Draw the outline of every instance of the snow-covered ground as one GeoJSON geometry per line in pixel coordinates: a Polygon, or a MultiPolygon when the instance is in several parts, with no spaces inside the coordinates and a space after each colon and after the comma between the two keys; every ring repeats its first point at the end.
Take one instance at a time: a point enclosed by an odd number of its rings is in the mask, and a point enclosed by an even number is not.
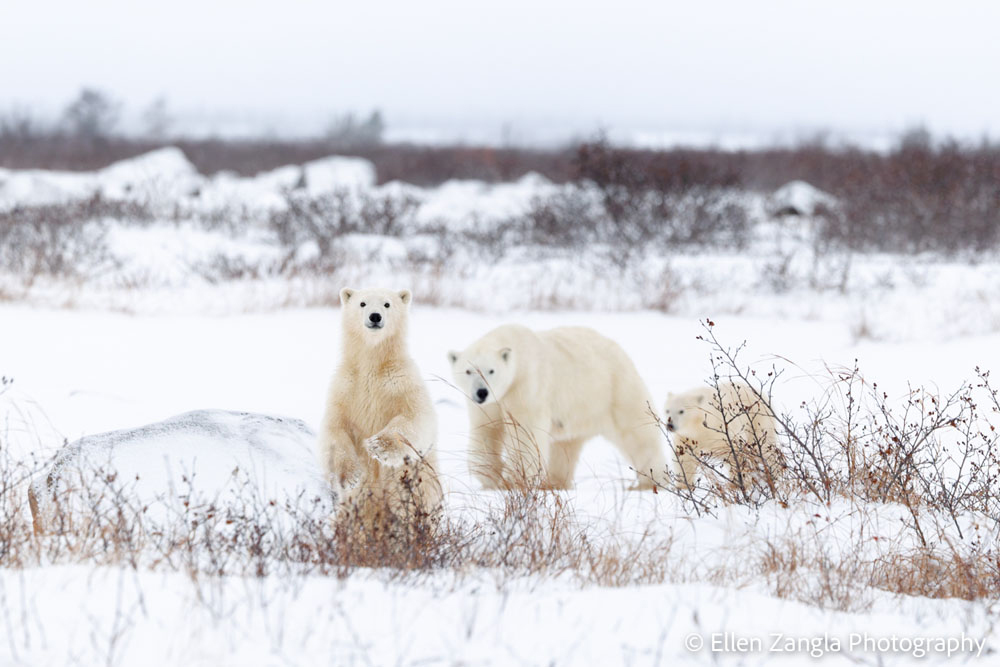
{"type": "Polygon", "coordinates": [[[8,664],[128,664],[219,665],[330,664],[337,665],[430,664],[515,665],[584,664],[617,665],[710,664],[714,659],[733,664],[804,664],[813,654],[829,665],[884,664],[990,664],[996,654],[982,647],[983,637],[991,637],[991,624],[982,610],[954,600],[929,605],[886,597],[865,614],[845,614],[781,600],[748,589],[736,590],[701,584],[672,584],[643,587],[581,589],[573,584],[521,582],[500,592],[489,576],[457,585],[431,580],[420,586],[389,586],[373,577],[305,578],[290,582],[269,579],[192,581],[184,576],[59,567],[25,572],[0,573],[0,584],[8,598],[30,599],[27,613],[7,627],[15,632],[0,653],[8,664]],[[940,647],[914,642],[940,638],[953,641],[940,647]],[[761,642],[750,649],[737,649],[737,641],[761,642]]]}
{"type": "MultiPolygon", "coordinates": [[[[150,651],[165,663],[232,664],[331,661],[338,664],[373,663],[571,664],[590,660],[610,664],[649,664],[707,660],[709,653],[685,650],[682,640],[692,633],[770,638],[775,631],[797,638],[830,637],[847,646],[854,632],[878,637],[959,636],[963,631],[995,648],[991,604],[913,599],[860,588],[853,614],[769,596],[768,587],[749,576],[735,587],[710,585],[712,568],[752,558],[764,544],[777,544],[804,531],[850,531],[859,514],[849,506],[813,506],[756,514],[735,508],[717,518],[688,516],[672,496],[625,492],[633,474],[609,444],[597,441],[585,450],[577,489],[566,494],[577,511],[600,532],[651,533],[673,540],[667,558],[677,583],[609,589],[556,579],[497,581],[488,571],[459,580],[448,574],[432,575],[420,584],[393,584],[378,573],[358,573],[344,581],[312,576],[256,580],[228,577],[218,580],[175,573],[59,566],[2,573],[10,640],[0,646],[9,658],[52,665],[75,655],[85,664],[108,654],[127,665],[150,651]],[[820,527],[808,525],[818,510],[820,527]]],[[[37,445],[47,449],[83,435],[145,424],[188,410],[207,407],[278,413],[318,424],[325,388],[339,351],[339,313],[334,309],[295,310],[240,316],[140,316],[3,306],[3,372],[16,379],[8,394],[47,438],[37,445]]],[[[747,359],[758,365],[778,361],[793,371],[775,395],[788,408],[825,390],[822,367],[859,363],[869,377],[902,396],[905,381],[954,387],[987,360],[1000,343],[998,334],[936,344],[854,343],[847,328],[807,321],[724,317],[715,322],[720,336],[748,341],[747,359]]],[[[465,468],[466,413],[461,397],[448,381],[447,348],[461,346],[508,317],[422,307],[413,310],[412,349],[429,383],[439,414],[441,463],[451,512],[470,512],[477,504],[499,502],[492,494],[477,491],[465,468]]],[[[708,352],[695,319],[648,313],[522,313],[515,319],[535,327],[582,323],[613,337],[635,358],[658,401],[671,389],[698,385],[710,372],[708,352]]],[[[899,511],[886,506],[873,533],[892,543],[900,538],[899,511]]],[[[831,664],[907,657],[845,649],[831,664]]],[[[777,657],[766,652],[745,657],[751,664],[777,657]]]]}
{"type": "MultiPolygon", "coordinates": [[[[302,278],[279,275],[209,283],[189,266],[221,252],[266,258],[280,253],[262,226],[267,209],[287,205],[282,189],[302,182],[309,190],[404,191],[422,201],[415,228],[441,221],[451,229],[510,216],[557,187],[534,175],[512,184],[453,182],[429,190],[396,183],[374,186],[374,175],[362,161],[332,159],[243,179],[230,175],[200,177],[177,152],[166,151],[90,174],[0,172],[0,208],[90,196],[137,197],[160,217],[147,225],[114,226],[109,235],[119,261],[115,280],[46,280],[7,294],[0,308],[0,374],[15,381],[0,393],[3,445],[14,460],[49,456],[66,441],[115,429],[139,427],[191,410],[216,409],[277,414],[318,426],[328,381],[340,353],[339,310],[331,304],[342,283],[408,286],[414,290],[410,346],[432,392],[440,423],[440,456],[448,513],[475,521],[503,500],[501,494],[477,490],[465,466],[466,411],[462,395],[450,384],[446,350],[462,347],[495,326],[513,320],[539,329],[570,324],[590,326],[621,343],[637,364],[658,404],[671,391],[702,385],[711,374],[710,347],[698,338],[708,317],[724,344],[747,343],[740,359],[761,371],[774,365],[785,371],[774,390],[777,407],[802,417],[801,403],[822,398],[832,386],[831,370],[857,366],[895,401],[903,401],[911,385],[949,392],[975,377],[975,367],[995,368],[1000,339],[999,263],[994,259],[822,255],[809,243],[808,217],[771,218],[772,206],[806,206],[824,196],[797,184],[773,196],[743,192],[758,242],[744,251],[707,249],[631,260],[639,266],[614,272],[593,258],[572,252],[456,260],[456,272],[446,259],[434,275],[407,263],[421,236],[350,236],[347,269],[302,278]],[[250,223],[236,233],[166,218],[168,206],[217,208],[250,205],[250,223]],[[149,280],[127,281],[141,271],[149,280]]],[[[823,664],[934,664],[958,657],[982,665],[996,659],[995,603],[899,596],[857,581],[844,600],[784,593],[766,573],[751,570],[769,549],[803,544],[829,559],[862,552],[871,557],[910,548],[903,507],[887,503],[871,513],[851,503],[722,508],[713,515],[696,516],[672,495],[626,492],[634,475],[610,445],[596,440],[585,449],[575,489],[561,495],[593,537],[626,543],[644,536],[663,547],[664,583],[599,586],[572,576],[501,576],[492,571],[436,572],[398,582],[390,572],[359,570],[342,579],[313,573],[215,577],[181,569],[54,564],[7,570],[0,549],[0,664],[700,664],[719,659],[736,664],[800,664],[811,651],[823,654],[823,664]],[[917,639],[955,640],[930,649],[917,639]],[[789,639],[799,642],[790,660],[785,651],[789,639]]],[[[960,549],[997,543],[995,518],[962,517],[963,537],[948,533],[960,549]]],[[[818,582],[822,571],[801,575],[818,582]]]]}

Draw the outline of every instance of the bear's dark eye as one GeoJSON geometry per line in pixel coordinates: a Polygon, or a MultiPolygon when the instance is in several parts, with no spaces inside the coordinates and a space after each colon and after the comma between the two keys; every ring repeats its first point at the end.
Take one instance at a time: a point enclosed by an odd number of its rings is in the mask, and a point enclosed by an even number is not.
{"type": "Polygon", "coordinates": [[[487,372],[491,375],[494,374],[494,370],[492,369],[487,372]]]}
{"type": "Polygon", "coordinates": [[[385,303],[384,306],[386,308],[390,308],[391,304],[389,303],[385,303]]]}
{"type": "Polygon", "coordinates": [[[360,307],[364,308],[366,305],[366,303],[365,302],[361,302],[360,305],[360,307]]]}
{"type": "Polygon", "coordinates": [[[467,375],[471,375],[472,371],[467,369],[466,372],[467,375]]]}
{"type": "Polygon", "coordinates": [[[684,410],[679,410],[678,414],[684,414],[684,410]]]}

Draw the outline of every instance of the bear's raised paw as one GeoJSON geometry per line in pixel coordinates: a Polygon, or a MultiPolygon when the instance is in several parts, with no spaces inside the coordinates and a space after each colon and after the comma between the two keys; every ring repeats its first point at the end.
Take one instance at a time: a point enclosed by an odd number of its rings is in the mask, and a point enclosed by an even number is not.
{"type": "Polygon", "coordinates": [[[391,467],[399,467],[408,461],[407,452],[411,449],[407,442],[397,434],[383,432],[367,438],[364,442],[365,447],[372,457],[384,465],[391,467]]]}

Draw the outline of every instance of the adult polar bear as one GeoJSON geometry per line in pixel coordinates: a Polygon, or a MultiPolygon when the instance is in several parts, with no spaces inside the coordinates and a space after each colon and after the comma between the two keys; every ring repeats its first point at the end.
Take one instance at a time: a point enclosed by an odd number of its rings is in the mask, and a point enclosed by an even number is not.
{"type": "Polygon", "coordinates": [[[332,381],[319,437],[319,452],[323,466],[341,492],[342,507],[349,506],[366,521],[378,520],[378,516],[386,512],[408,516],[414,512],[431,513],[441,504],[442,490],[437,476],[434,446],[437,435],[437,421],[429,393],[407,349],[408,307],[411,301],[411,292],[379,289],[356,290],[345,287],[341,292],[343,338],[341,363],[332,381]]]}
{"type": "Polygon", "coordinates": [[[520,325],[504,325],[486,334],[462,352],[449,352],[455,383],[469,398],[470,437],[469,460],[471,474],[487,488],[505,488],[540,478],[550,488],[569,488],[584,443],[598,434],[616,445],[639,474],[639,488],[650,488],[666,471],[659,428],[651,411],[651,396],[630,358],[618,344],[589,328],[567,327],[537,332],[520,325]]]}

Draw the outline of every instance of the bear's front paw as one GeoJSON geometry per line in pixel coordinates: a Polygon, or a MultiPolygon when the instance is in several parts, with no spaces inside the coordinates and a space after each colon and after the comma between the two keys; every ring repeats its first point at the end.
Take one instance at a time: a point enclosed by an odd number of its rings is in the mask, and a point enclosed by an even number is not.
{"type": "Polygon", "coordinates": [[[404,440],[396,434],[380,433],[365,440],[364,445],[372,457],[381,463],[390,467],[397,467],[403,465],[406,461],[406,454],[408,447],[404,440]]]}
{"type": "Polygon", "coordinates": [[[342,471],[337,476],[337,481],[341,490],[346,491],[352,490],[359,486],[363,476],[361,467],[356,465],[342,471]]]}

